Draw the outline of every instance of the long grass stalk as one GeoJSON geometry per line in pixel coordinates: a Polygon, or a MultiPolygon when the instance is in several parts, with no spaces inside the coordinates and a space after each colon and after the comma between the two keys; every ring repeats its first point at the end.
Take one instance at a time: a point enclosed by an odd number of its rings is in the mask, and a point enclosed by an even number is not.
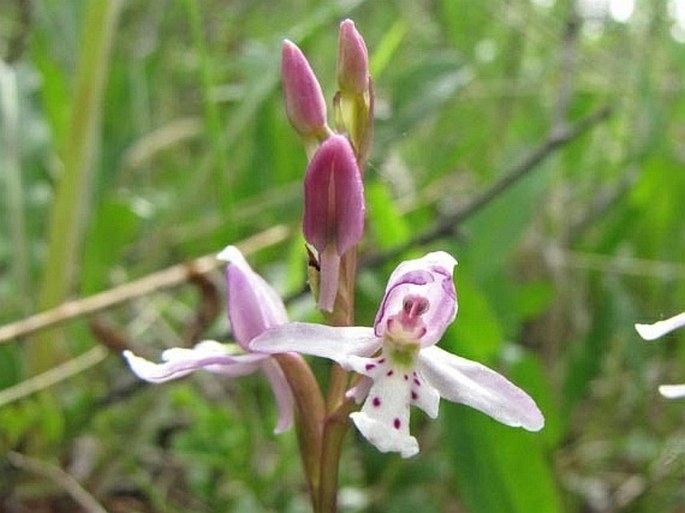
{"type": "Polygon", "coordinates": [[[28,314],[31,305],[30,286],[30,277],[28,261],[28,247],[23,199],[21,169],[19,145],[19,119],[20,115],[19,98],[16,71],[11,67],[0,60],[0,114],[3,130],[0,137],[3,148],[3,162],[0,166],[5,169],[2,174],[5,184],[7,213],[7,218],[10,228],[12,247],[12,267],[16,289],[24,292],[19,299],[19,306],[24,314],[28,314]]]}
{"type": "MultiPolygon", "coordinates": [[[[63,169],[56,186],[47,235],[48,247],[39,299],[39,309],[44,310],[62,302],[70,294],[82,251],[92,183],[96,170],[93,163],[98,143],[104,92],[109,66],[109,59],[122,0],[110,0],[102,2],[89,2],[80,48],[81,52],[77,66],[75,91],[71,108],[71,118],[66,141],[60,152],[63,165],[63,169]]],[[[55,333],[46,332],[32,346],[28,355],[27,368],[33,374],[44,371],[53,366],[60,351],[59,344],[55,343],[55,333]]]]}

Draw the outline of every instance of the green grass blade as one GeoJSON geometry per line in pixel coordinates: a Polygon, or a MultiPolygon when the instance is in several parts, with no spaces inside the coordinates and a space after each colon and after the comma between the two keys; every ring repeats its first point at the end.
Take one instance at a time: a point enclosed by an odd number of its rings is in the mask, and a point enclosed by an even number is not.
{"type": "MultiPolygon", "coordinates": [[[[40,309],[48,308],[63,301],[70,291],[81,251],[92,183],[95,172],[93,161],[97,146],[105,85],[109,67],[109,57],[122,0],[113,0],[106,2],[89,2],[81,44],[82,52],[79,58],[76,79],[76,87],[71,109],[71,122],[66,141],[61,153],[64,167],[56,188],[48,230],[48,248],[39,300],[40,309]]],[[[55,363],[57,345],[51,342],[52,335],[48,332],[36,343],[29,355],[28,362],[30,373],[42,372],[55,363]]]]}
{"type": "Polygon", "coordinates": [[[23,199],[19,141],[19,98],[17,84],[17,76],[13,68],[6,65],[0,60],[0,114],[3,130],[0,136],[1,143],[3,147],[3,173],[7,202],[7,216],[10,227],[12,252],[12,264],[16,290],[22,291],[21,298],[18,298],[20,309],[29,314],[31,296],[29,294],[30,288],[30,276],[28,262],[28,247],[23,199]]]}

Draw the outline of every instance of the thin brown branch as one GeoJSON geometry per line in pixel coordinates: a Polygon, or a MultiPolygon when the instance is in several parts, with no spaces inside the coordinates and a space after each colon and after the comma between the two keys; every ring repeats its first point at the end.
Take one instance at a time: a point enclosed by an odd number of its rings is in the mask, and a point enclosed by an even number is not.
{"type": "Polygon", "coordinates": [[[60,468],[52,464],[35,458],[29,457],[17,452],[11,451],[6,455],[11,464],[17,468],[28,471],[35,474],[48,479],[67,493],[88,513],[108,513],[106,509],[87,491],[85,490],[75,478],[60,468]]]}
{"type": "Polygon", "coordinates": [[[535,148],[519,162],[501,174],[499,179],[463,207],[450,215],[444,217],[429,230],[419,234],[401,245],[386,252],[368,256],[363,261],[362,265],[372,267],[393,259],[413,247],[425,245],[443,237],[451,235],[456,231],[457,225],[477,212],[508,189],[526,175],[557,150],[575,140],[597,124],[607,119],[611,113],[610,106],[605,106],[572,126],[553,129],[545,141],[535,148]]]}
{"type": "Polygon", "coordinates": [[[19,469],[24,470],[48,479],[68,494],[88,513],[107,513],[107,510],[69,474],[60,468],[50,463],[12,451],[7,454],[7,458],[13,466],[19,469]]]}
{"type": "MultiPolygon", "coordinates": [[[[95,313],[160,290],[181,285],[190,281],[194,276],[210,273],[224,264],[216,259],[215,254],[210,254],[182,264],[177,264],[139,279],[91,296],[67,302],[56,307],[7,325],[0,327],[0,344],[4,343],[70,320],[95,313]]],[[[261,249],[274,245],[287,239],[290,233],[289,226],[277,225],[244,240],[236,244],[244,254],[249,255],[261,249]]]]}
{"type": "Polygon", "coordinates": [[[109,353],[104,346],[95,346],[90,350],[47,371],[25,380],[15,385],[0,391],[0,407],[46,389],[88,369],[98,364],[104,360],[109,353]]]}
{"type": "Polygon", "coordinates": [[[639,177],[641,167],[639,161],[635,161],[626,167],[617,183],[600,188],[591,201],[588,207],[580,218],[571,223],[567,230],[565,247],[570,247],[578,241],[583,234],[599,220],[604,218],[605,215],[631,191],[633,186],[637,181],[639,177]]]}
{"type": "Polygon", "coordinates": [[[91,332],[100,344],[109,349],[112,353],[119,354],[126,350],[133,350],[133,345],[126,334],[115,325],[105,320],[102,315],[92,315],[89,320],[89,325],[91,332]]]}
{"type": "Polygon", "coordinates": [[[190,278],[190,282],[195,285],[199,293],[200,299],[196,309],[195,316],[188,322],[184,328],[183,338],[186,345],[190,346],[199,341],[200,338],[205,330],[219,314],[222,310],[219,289],[212,279],[204,274],[196,274],[190,278]]]}

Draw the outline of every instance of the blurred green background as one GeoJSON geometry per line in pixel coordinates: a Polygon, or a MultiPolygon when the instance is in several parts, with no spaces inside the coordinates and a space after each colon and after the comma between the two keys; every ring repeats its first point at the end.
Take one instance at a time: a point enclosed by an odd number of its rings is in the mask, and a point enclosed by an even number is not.
{"type": "MultiPolygon", "coordinates": [[[[685,512],[685,402],[661,399],[657,385],[685,381],[685,336],[677,332],[656,343],[643,343],[633,329],[634,322],[651,322],[685,310],[685,0],[349,0],[121,1],[1,0],[0,17],[0,326],[70,300],[104,291],[220,249],[279,224],[283,233],[250,257],[251,264],[288,298],[292,319],[318,319],[310,298],[297,295],[305,283],[306,263],[299,229],[305,154],[284,113],[279,78],[281,40],[291,38],[303,48],[330,99],[334,91],[337,27],[342,18],[353,18],[369,47],[377,95],[375,146],[365,178],[368,219],[363,254],[389,256],[359,271],[358,324],[370,325],[390,272],[400,260],[434,249],[446,249],[460,260],[455,276],[461,311],[440,345],[497,369],[534,396],[548,421],[539,435],[508,428],[469,408],[443,402],[439,419],[432,422],[415,409],[412,423],[423,452],[411,461],[380,453],[350,430],[341,465],[341,512],[555,513],[560,512],[685,512]],[[537,152],[542,158],[477,209],[461,215],[472,201],[537,152]],[[595,121],[566,144],[554,142],[590,115],[595,121]],[[439,237],[423,237],[438,225],[451,227],[439,237]]],[[[189,344],[196,336],[222,338],[228,332],[220,271],[209,282],[154,291],[50,330],[0,343],[0,510],[11,512],[80,512],[68,492],[79,484],[109,512],[309,512],[294,432],[274,437],[275,410],[267,383],[259,376],[227,381],[202,373],[162,386],[143,386],[132,377],[115,350],[126,345],[153,359],[166,347],[189,344]],[[54,379],[25,381],[61,365],[54,379]]],[[[312,364],[325,377],[326,362],[312,364]]]]}

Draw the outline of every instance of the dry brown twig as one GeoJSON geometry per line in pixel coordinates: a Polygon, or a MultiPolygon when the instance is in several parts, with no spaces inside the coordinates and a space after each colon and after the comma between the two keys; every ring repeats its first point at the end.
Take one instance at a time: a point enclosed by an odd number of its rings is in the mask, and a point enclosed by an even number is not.
{"type": "Polygon", "coordinates": [[[88,492],[84,489],[76,479],[62,469],[50,463],[12,451],[7,454],[7,458],[13,466],[46,478],[65,491],[77,503],[88,513],[108,513],[106,509],[88,492]]]}
{"type": "MultiPolygon", "coordinates": [[[[0,344],[7,343],[16,339],[73,319],[93,314],[142,296],[164,289],[188,283],[195,276],[210,273],[224,264],[216,259],[215,254],[210,254],[181,264],[177,264],[139,279],[88,297],[67,302],[61,305],[10,324],[0,327],[0,344]]],[[[286,240],[291,230],[287,225],[277,225],[244,240],[236,244],[244,254],[249,255],[257,251],[286,240]]]]}

